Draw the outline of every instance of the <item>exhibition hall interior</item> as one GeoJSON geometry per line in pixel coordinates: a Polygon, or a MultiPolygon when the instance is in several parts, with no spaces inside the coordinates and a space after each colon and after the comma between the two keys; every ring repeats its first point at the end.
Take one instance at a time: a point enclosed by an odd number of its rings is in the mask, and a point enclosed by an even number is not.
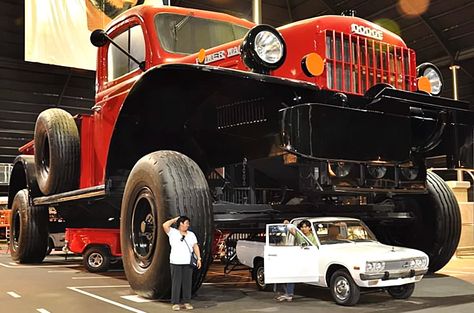
{"type": "Polygon", "coordinates": [[[474,20],[474,1],[459,0],[0,0],[0,253],[0,311],[14,313],[207,311],[211,312],[474,312],[474,20]]]}

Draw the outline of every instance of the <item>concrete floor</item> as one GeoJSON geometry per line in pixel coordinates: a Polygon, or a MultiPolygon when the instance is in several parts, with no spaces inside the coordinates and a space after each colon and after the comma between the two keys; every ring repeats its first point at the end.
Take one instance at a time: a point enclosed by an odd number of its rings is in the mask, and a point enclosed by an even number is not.
{"type": "MultiPolygon", "coordinates": [[[[292,303],[277,303],[273,300],[274,294],[270,292],[258,292],[250,278],[248,270],[236,271],[224,276],[222,264],[214,264],[210,269],[204,284],[193,300],[196,312],[289,312],[329,312],[333,313],[344,312],[435,312],[474,312],[474,257],[455,258],[442,270],[435,275],[427,276],[418,284],[412,297],[407,300],[394,300],[386,293],[363,294],[359,304],[354,307],[340,307],[333,302],[328,289],[319,288],[305,285],[298,285],[296,289],[297,296],[292,303]]],[[[135,296],[129,286],[122,269],[116,269],[103,274],[91,274],[83,269],[80,257],[69,257],[66,262],[62,253],[54,253],[46,258],[45,262],[38,266],[17,265],[11,261],[4,245],[0,245],[0,312],[24,313],[29,312],[51,313],[58,312],[84,313],[105,312],[171,312],[170,303],[144,300],[135,296]]]]}

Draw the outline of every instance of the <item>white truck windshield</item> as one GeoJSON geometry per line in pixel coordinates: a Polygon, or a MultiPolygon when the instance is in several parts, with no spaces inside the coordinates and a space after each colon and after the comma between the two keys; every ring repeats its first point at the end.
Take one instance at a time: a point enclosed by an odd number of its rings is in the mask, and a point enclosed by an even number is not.
{"type": "Polygon", "coordinates": [[[362,223],[358,221],[334,221],[330,222],[316,222],[313,224],[320,242],[322,245],[327,244],[333,244],[346,242],[351,241],[375,241],[376,239],[372,232],[362,223]]]}

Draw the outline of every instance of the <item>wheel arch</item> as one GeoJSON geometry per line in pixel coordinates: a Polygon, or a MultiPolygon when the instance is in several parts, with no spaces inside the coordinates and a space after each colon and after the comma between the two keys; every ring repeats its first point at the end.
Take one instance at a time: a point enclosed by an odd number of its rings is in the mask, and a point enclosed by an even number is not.
{"type": "Polygon", "coordinates": [[[330,264],[326,271],[325,278],[326,287],[327,286],[329,286],[332,275],[338,270],[345,270],[349,272],[350,273],[346,266],[339,264],[330,264]]]}
{"type": "Polygon", "coordinates": [[[260,256],[258,256],[254,258],[253,263],[252,277],[255,281],[256,278],[255,276],[256,270],[256,266],[260,263],[262,263],[264,266],[264,258],[260,256]]]}
{"type": "MultiPolygon", "coordinates": [[[[272,77],[267,77],[257,74],[190,64],[167,64],[150,69],[135,83],[124,102],[116,122],[109,148],[105,175],[106,181],[115,176],[122,170],[128,171],[143,156],[154,151],[163,150],[172,150],[182,153],[195,161],[205,173],[210,168],[238,162],[250,152],[242,150],[247,146],[238,141],[231,147],[221,148],[216,142],[234,142],[239,140],[237,136],[230,134],[234,131],[231,127],[225,132],[218,132],[220,123],[216,107],[241,101],[255,101],[255,106],[263,106],[267,109],[264,117],[271,121],[273,127],[265,126],[265,138],[269,137],[268,132],[279,132],[278,106],[283,102],[290,103],[297,93],[303,98],[308,98],[317,88],[309,84],[293,82],[272,77]]],[[[275,141],[273,137],[268,143],[253,146],[250,153],[266,157],[274,146],[275,141]]],[[[245,137],[248,131],[248,137],[256,136],[253,126],[262,128],[259,123],[249,123],[245,130],[238,130],[241,137],[245,137]]]]}
{"type": "Polygon", "coordinates": [[[103,249],[110,254],[108,255],[111,256],[112,256],[110,246],[106,244],[92,243],[85,245],[81,253],[82,254],[84,254],[90,249],[96,248],[103,249]]]}
{"type": "Polygon", "coordinates": [[[37,196],[41,195],[36,179],[35,163],[33,155],[20,155],[15,158],[14,163],[9,182],[8,199],[8,208],[11,209],[14,197],[19,191],[26,188],[29,192],[31,198],[37,196]]]}

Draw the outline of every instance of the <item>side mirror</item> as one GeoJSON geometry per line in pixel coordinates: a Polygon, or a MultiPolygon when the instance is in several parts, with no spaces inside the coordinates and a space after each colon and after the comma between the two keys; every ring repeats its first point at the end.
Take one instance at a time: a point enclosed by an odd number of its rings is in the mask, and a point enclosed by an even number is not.
{"type": "Polygon", "coordinates": [[[143,71],[145,70],[146,65],[145,61],[140,62],[135,58],[127,51],[125,50],[116,43],[108,36],[104,30],[98,29],[92,32],[90,36],[90,40],[93,45],[97,47],[101,47],[108,43],[109,42],[119,50],[127,56],[137,64],[138,64],[139,68],[143,71]]]}
{"type": "Polygon", "coordinates": [[[93,45],[97,47],[101,47],[105,45],[109,40],[109,39],[107,35],[104,30],[100,29],[97,29],[93,31],[90,36],[90,40],[93,45]]]}

